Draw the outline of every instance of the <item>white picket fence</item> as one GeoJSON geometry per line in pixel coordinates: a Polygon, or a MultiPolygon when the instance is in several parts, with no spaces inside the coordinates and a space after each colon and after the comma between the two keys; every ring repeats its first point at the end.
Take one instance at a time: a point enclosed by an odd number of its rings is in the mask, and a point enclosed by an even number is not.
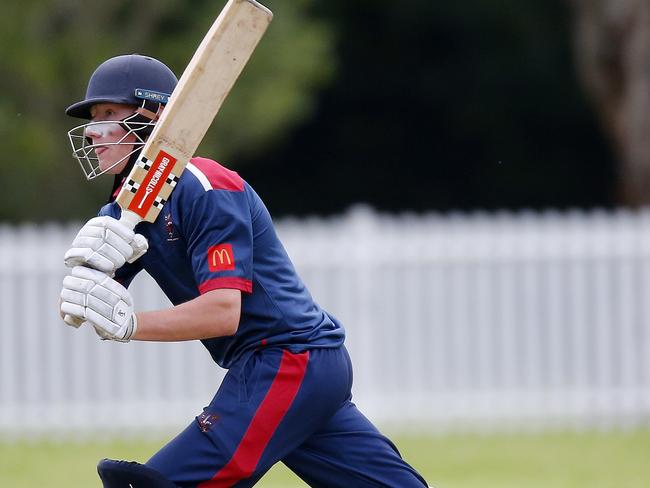
{"type": "MultiPolygon", "coordinates": [[[[550,427],[605,428],[650,425],[650,211],[444,215],[383,216],[359,207],[340,218],[326,219],[281,220],[276,226],[296,266],[319,303],[344,322],[355,369],[354,395],[360,408],[380,424],[397,428],[534,429],[550,427]]],[[[123,434],[175,429],[189,422],[210,400],[223,375],[199,343],[100,343],[91,330],[76,330],[64,325],[58,317],[58,293],[65,270],[60,259],[77,229],[78,225],[0,226],[0,435],[56,434],[103,431],[123,434]]],[[[139,310],[170,305],[149,278],[141,277],[131,286],[139,310]]]]}

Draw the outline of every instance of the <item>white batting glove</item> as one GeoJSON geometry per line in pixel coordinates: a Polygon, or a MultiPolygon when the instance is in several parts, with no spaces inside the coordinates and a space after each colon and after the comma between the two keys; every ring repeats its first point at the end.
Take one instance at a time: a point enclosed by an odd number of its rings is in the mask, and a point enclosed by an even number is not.
{"type": "Polygon", "coordinates": [[[63,319],[66,324],[76,328],[79,328],[84,323],[84,319],[79,317],[74,316],[66,313],[63,319]]]}
{"type": "MultiPolygon", "coordinates": [[[[63,319],[66,324],[76,328],[78,328],[88,322],[84,320],[86,319],[81,318],[68,314],[66,314],[63,319]]],[[[112,338],[98,326],[94,325],[94,329],[97,335],[103,340],[111,340],[112,338]]]]}
{"type": "Polygon", "coordinates": [[[92,325],[101,338],[124,342],[128,342],[133,336],[137,329],[137,319],[133,311],[133,300],[127,289],[103,272],[81,266],[77,266],[72,269],[71,275],[64,278],[61,293],[61,312],[70,316],[69,320],[64,319],[70,326],[79,323],[92,325]]]}
{"type": "Polygon", "coordinates": [[[71,248],[65,253],[64,260],[66,266],[71,267],[84,265],[104,272],[113,276],[116,270],[127,262],[133,262],[144,254],[148,248],[148,243],[145,237],[136,233],[117,219],[107,216],[92,218],[83,226],[73,241],[71,248]]]}

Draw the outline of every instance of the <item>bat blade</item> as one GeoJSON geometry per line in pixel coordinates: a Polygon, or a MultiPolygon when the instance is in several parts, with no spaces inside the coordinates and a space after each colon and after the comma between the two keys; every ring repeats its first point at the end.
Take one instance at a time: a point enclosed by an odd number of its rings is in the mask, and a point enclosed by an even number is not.
{"type": "Polygon", "coordinates": [[[140,221],[153,222],[169,197],[189,160],[193,155],[239,75],[245,66],[272,19],[271,11],[254,0],[229,0],[202,41],[180,79],[152,133],[143,148],[140,156],[126,180],[116,199],[122,210],[122,221],[133,228],[140,221]]]}

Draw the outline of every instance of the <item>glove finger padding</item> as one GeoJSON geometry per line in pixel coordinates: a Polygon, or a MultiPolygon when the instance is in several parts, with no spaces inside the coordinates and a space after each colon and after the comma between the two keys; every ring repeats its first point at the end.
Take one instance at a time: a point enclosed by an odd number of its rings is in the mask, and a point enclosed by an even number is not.
{"type": "Polygon", "coordinates": [[[71,248],[67,251],[64,257],[65,264],[69,267],[85,265],[112,275],[116,270],[127,262],[133,262],[147,251],[148,245],[146,238],[138,234],[118,220],[107,216],[93,218],[83,226],[73,241],[71,248]]]}
{"type": "Polygon", "coordinates": [[[93,251],[88,248],[70,248],[64,256],[64,261],[66,266],[70,267],[86,265],[108,274],[113,275],[118,266],[116,265],[118,264],[93,251]]]}
{"type": "Polygon", "coordinates": [[[70,283],[71,280],[65,280],[64,278],[63,287],[61,291],[60,296],[63,302],[67,302],[75,304],[82,306],[85,306],[86,302],[86,293],[91,290],[83,291],[79,291],[73,287],[70,283]]]}
{"type": "Polygon", "coordinates": [[[64,315],[68,315],[79,318],[85,318],[86,314],[86,310],[84,306],[64,301],[62,301],[60,308],[61,311],[64,315]]]}
{"type": "MultiPolygon", "coordinates": [[[[87,294],[94,285],[86,280],[80,280],[79,278],[71,276],[65,276],[60,294],[61,301],[60,308],[61,312],[65,315],[83,319],[85,316],[85,308],[87,300],[87,294]]],[[[64,321],[70,325],[74,324],[64,318],[64,321]]]]}
{"type": "Polygon", "coordinates": [[[137,323],[133,309],[133,300],[128,290],[116,281],[102,272],[85,267],[78,266],[72,269],[71,275],[64,279],[61,295],[62,300],[61,309],[63,313],[83,318],[94,326],[103,330],[111,339],[128,341],[137,328],[137,323]]]}
{"type": "MultiPolygon", "coordinates": [[[[71,275],[66,276],[63,281],[63,285],[64,289],[69,289],[69,290],[84,294],[87,293],[94,287],[95,283],[92,279],[87,279],[89,278],[79,276],[74,267],[71,275]]],[[[101,273],[105,276],[107,275],[101,273]]]]}
{"type": "Polygon", "coordinates": [[[86,225],[92,227],[111,230],[122,240],[126,242],[130,242],[135,234],[134,230],[113,217],[107,216],[98,216],[100,217],[95,217],[89,220],[86,225]]]}

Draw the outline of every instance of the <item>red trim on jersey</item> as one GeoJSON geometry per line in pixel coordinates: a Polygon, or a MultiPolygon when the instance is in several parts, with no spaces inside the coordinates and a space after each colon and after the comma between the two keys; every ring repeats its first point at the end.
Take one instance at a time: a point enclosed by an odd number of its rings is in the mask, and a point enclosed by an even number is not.
{"type": "Polygon", "coordinates": [[[220,277],[216,278],[210,279],[198,285],[199,293],[204,294],[212,290],[225,288],[238,289],[248,293],[252,293],[252,281],[238,277],[220,277]]]}
{"type": "Polygon", "coordinates": [[[206,158],[194,157],[190,161],[205,175],[212,186],[213,189],[221,190],[240,191],[240,192],[244,190],[244,181],[237,173],[226,168],[217,162],[206,158]]]}
{"type": "Polygon", "coordinates": [[[119,184],[111,196],[112,200],[115,200],[117,197],[123,186],[126,179],[124,176],[119,184]]]}
{"type": "Polygon", "coordinates": [[[224,488],[233,486],[238,482],[252,475],[264,451],[280,423],[289,409],[300,387],[305,375],[309,358],[309,351],[298,354],[294,354],[286,350],[283,353],[279,369],[265,397],[259,406],[243,437],[229,462],[211,479],[199,484],[197,488],[224,488]]]}

